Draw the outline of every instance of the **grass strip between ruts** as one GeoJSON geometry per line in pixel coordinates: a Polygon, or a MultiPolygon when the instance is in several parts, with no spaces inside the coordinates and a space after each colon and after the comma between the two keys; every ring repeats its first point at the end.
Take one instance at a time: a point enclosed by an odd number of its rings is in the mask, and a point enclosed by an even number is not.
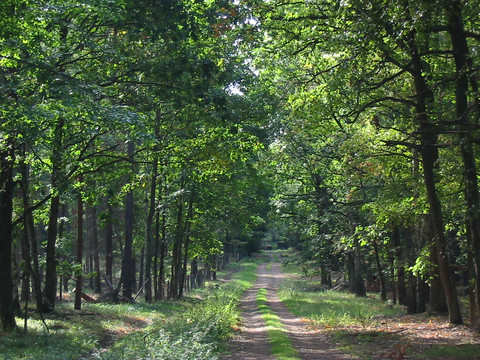
{"type": "Polygon", "coordinates": [[[257,291],[257,305],[262,317],[266,323],[268,336],[272,345],[272,354],[282,360],[300,360],[298,353],[293,347],[285,327],[278,317],[267,304],[267,289],[262,288],[257,291]]]}

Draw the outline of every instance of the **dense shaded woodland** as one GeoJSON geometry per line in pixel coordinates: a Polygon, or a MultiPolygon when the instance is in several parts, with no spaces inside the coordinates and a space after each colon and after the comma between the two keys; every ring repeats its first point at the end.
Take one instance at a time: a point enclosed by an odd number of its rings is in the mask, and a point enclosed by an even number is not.
{"type": "Polygon", "coordinates": [[[479,100],[480,0],[313,0],[309,1],[263,0],[1,0],[0,5],[0,310],[3,330],[15,329],[17,313],[35,305],[38,312],[52,312],[60,298],[72,294],[75,310],[92,297],[113,301],[179,299],[229,262],[270,245],[300,249],[307,272],[320,276],[325,287],[347,288],[359,296],[374,290],[413,313],[429,310],[448,312],[451,324],[463,323],[458,296],[468,293],[471,323],[477,318],[480,307],[480,217],[477,162],[480,141],[479,100]]]}

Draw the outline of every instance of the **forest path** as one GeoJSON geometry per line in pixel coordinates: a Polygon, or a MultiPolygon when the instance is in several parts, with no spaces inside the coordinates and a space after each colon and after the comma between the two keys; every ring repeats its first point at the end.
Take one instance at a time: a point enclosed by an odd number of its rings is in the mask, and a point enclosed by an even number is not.
{"type": "Polygon", "coordinates": [[[338,360],[351,359],[351,357],[340,353],[333,345],[329,343],[327,337],[319,331],[308,327],[306,323],[299,318],[293,316],[279,299],[277,292],[282,281],[288,276],[281,271],[281,264],[274,260],[274,254],[269,251],[270,262],[259,265],[257,270],[258,276],[256,284],[245,293],[240,303],[243,320],[240,333],[230,341],[230,353],[222,357],[222,360],[273,360],[277,358],[271,354],[271,346],[267,333],[267,328],[257,306],[257,291],[262,288],[267,290],[267,304],[274,313],[278,316],[285,327],[293,346],[298,351],[298,358],[305,360],[338,360]]]}

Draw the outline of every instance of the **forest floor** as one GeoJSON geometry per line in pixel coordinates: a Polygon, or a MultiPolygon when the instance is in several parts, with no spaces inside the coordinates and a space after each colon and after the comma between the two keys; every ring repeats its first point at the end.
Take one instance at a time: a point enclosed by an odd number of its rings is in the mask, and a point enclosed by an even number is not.
{"type": "Polygon", "coordinates": [[[243,320],[239,333],[229,343],[229,353],[223,356],[221,360],[252,360],[297,359],[310,360],[367,359],[377,360],[386,359],[435,359],[442,360],[465,359],[480,359],[480,333],[478,327],[470,325],[451,326],[444,315],[421,314],[409,315],[387,315],[379,314],[362,322],[345,325],[340,323],[324,327],[307,318],[293,316],[278,297],[278,290],[284,280],[300,275],[283,273],[279,262],[270,255],[271,262],[258,265],[258,281],[251,289],[247,290],[240,304],[243,320]],[[267,289],[267,304],[284,325],[292,346],[296,351],[296,356],[274,356],[268,333],[268,327],[259,309],[257,297],[259,289],[267,289]]]}

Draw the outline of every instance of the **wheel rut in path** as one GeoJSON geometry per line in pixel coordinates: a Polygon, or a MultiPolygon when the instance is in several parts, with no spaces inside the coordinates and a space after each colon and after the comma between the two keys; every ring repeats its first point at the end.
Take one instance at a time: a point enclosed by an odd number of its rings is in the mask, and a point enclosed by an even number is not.
{"type": "Polygon", "coordinates": [[[258,265],[258,278],[256,284],[250,289],[246,291],[240,303],[243,320],[240,333],[235,336],[230,342],[230,353],[223,356],[221,360],[276,360],[275,356],[271,355],[271,347],[267,333],[265,322],[257,308],[257,303],[256,299],[258,290],[262,288],[267,289],[267,304],[283,323],[291,341],[298,354],[298,358],[305,360],[345,360],[353,358],[340,352],[329,342],[327,336],[319,331],[307,326],[305,322],[291,314],[280,300],[277,294],[278,288],[286,276],[281,271],[280,264],[273,261],[273,257],[270,253],[271,265],[264,264],[258,265]]]}

